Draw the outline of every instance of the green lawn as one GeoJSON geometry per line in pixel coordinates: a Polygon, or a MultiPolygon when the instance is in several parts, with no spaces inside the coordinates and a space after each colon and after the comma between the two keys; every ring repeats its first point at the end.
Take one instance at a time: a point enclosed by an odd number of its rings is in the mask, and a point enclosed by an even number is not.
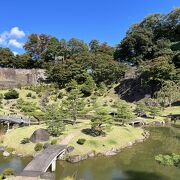
{"type": "MultiPolygon", "coordinates": [[[[71,154],[72,155],[84,154],[90,151],[100,152],[104,152],[114,147],[118,147],[119,148],[125,146],[128,142],[132,142],[136,140],[137,139],[141,139],[142,137],[143,129],[139,128],[134,128],[130,126],[124,127],[113,126],[111,130],[109,131],[105,137],[100,136],[96,137],[94,137],[85,134],[80,131],[79,130],[79,134],[72,139],[69,144],[70,145],[76,148],[75,149],[71,154]],[[79,138],[83,138],[87,140],[86,141],[84,145],[80,145],[76,143],[79,138]]],[[[86,126],[86,128],[89,127],[91,126],[86,126]]]]}
{"type": "Polygon", "coordinates": [[[30,138],[30,137],[34,131],[40,128],[44,128],[46,126],[42,125],[34,125],[27,127],[23,127],[15,129],[10,132],[6,133],[4,136],[4,141],[2,145],[15,148],[16,151],[21,154],[26,155],[32,155],[34,152],[34,148],[35,144],[34,143],[20,144],[21,140],[24,138],[30,138]]]}

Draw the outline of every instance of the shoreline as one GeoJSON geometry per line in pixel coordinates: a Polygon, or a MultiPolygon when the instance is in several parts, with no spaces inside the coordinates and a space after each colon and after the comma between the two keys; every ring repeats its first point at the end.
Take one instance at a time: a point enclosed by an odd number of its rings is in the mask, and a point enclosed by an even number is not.
{"type": "MultiPolygon", "coordinates": [[[[99,157],[106,156],[104,157],[113,156],[119,153],[126,148],[129,148],[136,144],[143,142],[148,138],[149,138],[150,134],[149,131],[145,130],[144,130],[142,134],[143,138],[137,139],[133,141],[131,141],[125,144],[124,146],[120,147],[114,147],[110,149],[108,149],[103,152],[95,152],[95,150],[91,150],[88,152],[84,154],[70,155],[68,154],[71,152],[67,152],[64,159],[62,159],[70,163],[76,163],[90,158],[99,157]]],[[[15,151],[11,152],[8,152],[6,151],[6,147],[1,146],[0,150],[2,154],[3,157],[5,158],[15,156],[13,157],[28,158],[32,158],[36,156],[39,152],[35,153],[31,155],[27,155],[19,154],[19,153],[15,151]]],[[[71,147],[70,145],[69,147],[71,147]]],[[[61,158],[60,160],[62,160],[61,158]]]]}
{"type": "Polygon", "coordinates": [[[111,148],[111,149],[104,152],[100,152],[96,153],[96,152],[92,150],[85,154],[77,155],[72,155],[72,156],[67,154],[67,157],[63,160],[65,160],[70,163],[75,163],[85,160],[96,157],[101,157],[103,156],[108,157],[116,155],[122,151],[124,149],[129,148],[136,144],[144,142],[145,140],[149,138],[150,134],[149,131],[145,130],[144,130],[143,134],[142,132],[143,138],[139,139],[134,140],[136,141],[129,142],[125,145],[121,147],[117,147],[111,148]]]}

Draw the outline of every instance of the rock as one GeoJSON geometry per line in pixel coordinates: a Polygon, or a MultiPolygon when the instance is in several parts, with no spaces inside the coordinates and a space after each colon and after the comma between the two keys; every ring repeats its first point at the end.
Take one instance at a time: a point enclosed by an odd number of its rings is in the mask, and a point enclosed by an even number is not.
{"type": "Polygon", "coordinates": [[[4,150],[8,147],[6,146],[0,146],[0,151],[6,151],[4,150]]]}
{"type": "Polygon", "coordinates": [[[95,156],[95,152],[93,151],[91,151],[87,153],[87,155],[90,159],[91,158],[95,156]]]}
{"type": "Polygon", "coordinates": [[[141,139],[137,139],[136,142],[137,143],[143,142],[145,140],[141,139]]]}
{"type": "Polygon", "coordinates": [[[85,160],[88,159],[88,155],[86,154],[81,156],[81,160],[85,160]]]}
{"type": "Polygon", "coordinates": [[[154,121],[153,123],[155,127],[161,126],[161,122],[158,121],[154,121]]]}
{"type": "Polygon", "coordinates": [[[10,154],[15,155],[17,154],[16,151],[14,151],[10,154]]]}
{"type": "Polygon", "coordinates": [[[99,153],[96,154],[97,157],[99,157],[103,156],[103,154],[99,152],[99,153]]]}
{"type": "Polygon", "coordinates": [[[81,161],[81,156],[79,155],[73,155],[75,156],[71,156],[66,160],[72,163],[75,163],[81,161]]]}
{"type": "Polygon", "coordinates": [[[120,152],[120,149],[118,148],[113,147],[111,150],[111,151],[116,153],[120,152]]]}
{"type": "Polygon", "coordinates": [[[68,146],[70,147],[66,147],[68,148],[66,149],[68,153],[72,152],[74,149],[74,147],[72,146],[68,146]]]}
{"type": "Polygon", "coordinates": [[[35,143],[44,141],[48,141],[49,139],[50,134],[49,134],[47,130],[45,129],[39,128],[41,129],[39,129],[35,131],[34,132],[31,136],[30,138],[31,142],[35,143]]]}
{"type": "Polygon", "coordinates": [[[107,151],[103,154],[106,156],[112,156],[117,154],[117,153],[112,151],[112,150],[108,151],[107,151]]]}
{"type": "Polygon", "coordinates": [[[128,142],[127,145],[127,147],[131,147],[133,144],[133,142],[128,142]]]}
{"type": "Polygon", "coordinates": [[[4,157],[6,157],[10,156],[10,153],[6,151],[4,151],[3,154],[4,157]]]}

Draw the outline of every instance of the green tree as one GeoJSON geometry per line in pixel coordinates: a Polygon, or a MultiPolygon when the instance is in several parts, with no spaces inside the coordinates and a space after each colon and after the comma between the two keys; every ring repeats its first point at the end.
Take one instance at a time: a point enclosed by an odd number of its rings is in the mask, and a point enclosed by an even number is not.
{"type": "Polygon", "coordinates": [[[96,54],[99,50],[99,45],[100,45],[98,40],[94,39],[95,40],[91,40],[89,44],[90,50],[91,53],[95,53],[96,54]]]}
{"type": "Polygon", "coordinates": [[[141,116],[146,114],[149,110],[149,109],[144,102],[139,102],[136,104],[136,108],[135,111],[137,114],[137,116],[141,116]]]}
{"type": "Polygon", "coordinates": [[[49,36],[45,34],[31,34],[28,38],[27,42],[24,44],[24,48],[27,54],[29,54],[32,59],[34,60],[38,60],[42,59],[42,57],[46,50],[48,43],[50,40],[50,36],[49,36]]]}
{"type": "Polygon", "coordinates": [[[15,57],[11,50],[8,48],[4,48],[0,47],[0,66],[3,67],[13,67],[13,64],[15,57]]]}
{"type": "Polygon", "coordinates": [[[97,131],[100,132],[100,136],[102,134],[105,127],[109,126],[112,121],[112,117],[111,117],[106,109],[105,109],[100,108],[96,109],[95,113],[92,119],[91,118],[91,123],[92,129],[93,131],[97,131]]]}
{"type": "Polygon", "coordinates": [[[127,122],[133,118],[133,113],[132,109],[127,103],[123,102],[122,103],[120,102],[116,104],[117,112],[117,116],[116,114],[115,120],[118,121],[122,122],[123,126],[125,122],[127,122]]]}
{"type": "Polygon", "coordinates": [[[43,59],[47,62],[51,61],[55,61],[60,55],[61,57],[60,44],[60,43],[58,39],[54,37],[53,37],[48,41],[45,52],[43,54],[43,59]]]}
{"type": "Polygon", "coordinates": [[[155,106],[151,106],[150,108],[149,106],[149,110],[150,114],[153,118],[154,120],[155,116],[156,116],[160,114],[160,109],[161,111],[160,107],[155,106]]]}
{"type": "Polygon", "coordinates": [[[62,134],[63,130],[65,129],[65,125],[63,121],[64,116],[63,115],[62,109],[59,105],[55,104],[54,104],[50,106],[49,106],[44,117],[45,118],[45,122],[47,126],[47,128],[50,134],[54,136],[58,136],[62,134]]]}
{"type": "Polygon", "coordinates": [[[179,101],[178,100],[180,96],[180,86],[174,82],[172,81],[164,81],[161,88],[156,94],[156,96],[159,102],[164,106],[169,105],[167,106],[171,106],[173,102],[179,101]]]}
{"type": "Polygon", "coordinates": [[[33,68],[34,66],[34,62],[29,55],[25,53],[25,54],[16,55],[15,59],[13,63],[14,67],[17,68],[33,68]]]}
{"type": "Polygon", "coordinates": [[[70,39],[67,43],[67,47],[71,58],[72,57],[79,55],[83,53],[87,53],[88,51],[88,47],[86,43],[84,43],[84,41],[74,38],[70,39]]]}
{"type": "Polygon", "coordinates": [[[90,75],[88,76],[87,77],[87,78],[83,85],[82,86],[81,90],[84,95],[86,96],[90,96],[92,94],[96,87],[96,85],[92,77],[90,75]]]}
{"type": "Polygon", "coordinates": [[[85,103],[84,105],[84,100],[82,98],[83,95],[78,87],[74,87],[73,90],[72,88],[68,94],[67,99],[63,101],[63,110],[65,114],[65,116],[70,116],[72,119],[74,124],[76,123],[78,115],[83,111],[84,107],[85,103]]]}

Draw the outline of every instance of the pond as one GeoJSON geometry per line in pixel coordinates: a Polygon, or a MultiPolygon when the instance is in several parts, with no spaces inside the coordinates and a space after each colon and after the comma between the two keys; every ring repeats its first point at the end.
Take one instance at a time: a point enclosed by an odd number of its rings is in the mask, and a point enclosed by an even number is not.
{"type": "MultiPolygon", "coordinates": [[[[116,156],[108,157],[100,157],[80,162],[81,163],[72,164],[62,161],[57,162],[56,179],[59,180],[67,176],[72,176],[79,180],[128,180],[179,180],[180,174],[180,169],[176,167],[164,166],[159,164],[154,160],[154,156],[159,154],[180,153],[180,126],[176,125],[177,126],[167,127],[149,128],[151,135],[149,139],[142,143],[135,145],[131,148],[125,149],[116,156]]],[[[0,171],[7,167],[12,167],[19,173],[31,159],[25,158],[6,158],[0,157],[0,171]]]]}

